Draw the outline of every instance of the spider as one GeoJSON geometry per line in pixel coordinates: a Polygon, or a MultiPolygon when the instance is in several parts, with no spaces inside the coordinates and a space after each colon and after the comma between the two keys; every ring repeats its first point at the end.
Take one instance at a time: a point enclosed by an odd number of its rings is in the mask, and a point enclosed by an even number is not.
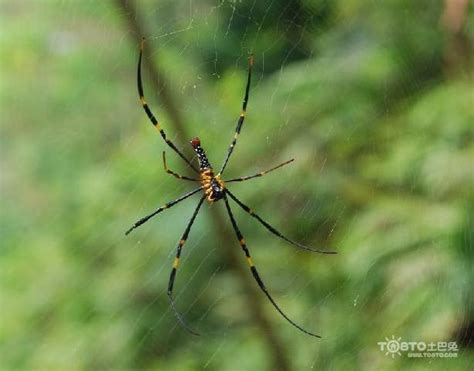
{"type": "Polygon", "coordinates": [[[202,191],[204,191],[195,209],[177,246],[176,253],[169,279],[167,292],[173,312],[181,326],[193,335],[200,335],[196,331],[192,330],[177,309],[172,295],[176,275],[180,260],[181,253],[200,208],[205,200],[211,204],[223,200],[233,228],[255,281],[277,311],[292,325],[301,331],[311,336],[320,338],[320,336],[305,329],[289,318],[276,303],[265,286],[255,266],[244,238],[238,226],[229,202],[229,197],[247,213],[254,218],[273,234],[298,248],[324,254],[333,254],[337,252],[313,249],[288,238],[264,220],[229,190],[227,186],[228,183],[245,181],[265,175],[294,161],[293,158],[274,167],[256,174],[222,181],[222,175],[232,154],[245,119],[250,88],[253,63],[253,56],[248,57],[248,76],[242,108],[237,124],[236,130],[220,170],[215,173],[202,146],[199,138],[193,138],[190,142],[199,162],[199,170],[191,162],[176,146],[167,136],[149,107],[144,96],[141,72],[141,65],[145,39],[140,44],[137,72],[137,82],[139,98],[145,112],[151,122],[158,131],[163,139],[172,150],[176,152],[200,178],[194,178],[181,175],[169,169],[166,160],[165,152],[163,150],[163,164],[165,172],[181,180],[200,182],[199,187],[158,208],[150,214],[138,220],[125,234],[128,235],[131,231],[145,223],[150,219],[165,210],[202,191]]]}

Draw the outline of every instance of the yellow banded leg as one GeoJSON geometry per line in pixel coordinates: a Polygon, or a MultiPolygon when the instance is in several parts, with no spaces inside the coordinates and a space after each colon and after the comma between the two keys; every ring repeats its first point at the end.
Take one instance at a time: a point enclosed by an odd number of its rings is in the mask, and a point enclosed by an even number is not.
{"type": "Polygon", "coordinates": [[[296,328],[305,333],[311,336],[320,338],[320,336],[306,330],[289,318],[276,303],[268,291],[261,278],[253,262],[248,248],[238,227],[235,219],[232,212],[226,195],[224,197],[225,204],[234,230],[241,246],[241,247],[245,254],[251,271],[253,276],[259,287],[267,297],[276,310],[280,313],[280,315],[288,321],[292,325],[296,328]]]}
{"type": "Polygon", "coordinates": [[[195,171],[198,172],[197,168],[193,165],[181,151],[176,147],[172,141],[168,139],[164,131],[160,126],[159,122],[151,110],[147,103],[144,95],[142,79],[141,72],[141,67],[143,56],[144,42],[144,38],[141,43],[137,70],[137,83],[139,98],[143,108],[147,116],[151,122],[156,128],[160,133],[161,136],[170,147],[195,171]]]}
{"type": "Polygon", "coordinates": [[[199,179],[192,178],[185,176],[183,176],[169,169],[167,165],[165,151],[163,151],[163,164],[165,172],[179,179],[193,181],[199,181],[199,179]]]}
{"type": "Polygon", "coordinates": [[[241,177],[228,180],[225,180],[225,182],[238,182],[248,180],[253,178],[260,177],[268,173],[286,165],[294,161],[294,159],[290,159],[290,160],[284,162],[274,167],[269,169],[250,176],[241,177]]]}
{"type": "Polygon", "coordinates": [[[311,248],[300,243],[294,241],[288,238],[264,220],[246,205],[241,202],[236,196],[227,189],[226,188],[226,193],[245,211],[250,215],[256,219],[268,230],[273,234],[282,239],[286,241],[296,247],[313,252],[325,254],[336,254],[337,252],[325,250],[322,250],[311,248]]]}
{"type": "Polygon", "coordinates": [[[247,83],[241,111],[237,124],[236,130],[232,141],[228,149],[227,155],[219,172],[218,171],[218,175],[222,174],[228,162],[231,155],[236,144],[237,138],[240,133],[243,124],[245,119],[247,106],[249,95],[251,80],[252,71],[253,63],[253,55],[251,55],[248,60],[248,72],[247,83]]]}
{"type": "Polygon", "coordinates": [[[196,335],[200,335],[194,331],[187,325],[182,316],[177,310],[172,296],[175,278],[179,264],[182,249],[186,241],[192,226],[203,202],[206,196],[202,196],[200,200],[179,242],[177,247],[176,254],[175,258],[173,262],[173,266],[170,274],[167,293],[171,304],[172,309],[175,314],[177,318],[179,323],[190,333],[196,335]]]}
{"type": "Polygon", "coordinates": [[[175,200],[167,203],[164,205],[160,207],[150,214],[142,218],[136,222],[135,222],[131,228],[129,228],[125,234],[127,235],[133,230],[143,224],[147,222],[148,220],[164,210],[169,208],[200,191],[203,188],[201,187],[197,188],[192,191],[187,193],[175,200]]]}

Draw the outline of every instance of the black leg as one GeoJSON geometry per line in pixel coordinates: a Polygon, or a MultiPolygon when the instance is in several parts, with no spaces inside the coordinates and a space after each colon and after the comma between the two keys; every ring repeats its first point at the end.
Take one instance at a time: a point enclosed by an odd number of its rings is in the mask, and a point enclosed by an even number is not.
{"type": "Polygon", "coordinates": [[[320,336],[310,332],[306,330],[291,320],[280,308],[269,293],[263,282],[260,277],[250,255],[249,249],[246,245],[245,241],[238,227],[235,219],[232,212],[226,195],[224,195],[224,199],[225,203],[233,228],[235,232],[240,245],[247,259],[248,264],[253,275],[260,288],[264,293],[278,312],[291,324],[298,329],[303,332],[309,335],[320,338],[320,336]]]}
{"type": "Polygon", "coordinates": [[[174,172],[167,167],[167,165],[165,151],[163,151],[163,164],[165,171],[169,174],[170,174],[179,179],[193,181],[199,181],[199,179],[192,178],[185,176],[183,176],[174,172]]]}
{"type": "Polygon", "coordinates": [[[232,179],[228,180],[224,180],[225,183],[233,182],[237,182],[244,181],[258,177],[264,176],[266,174],[281,167],[290,163],[294,161],[294,159],[290,159],[290,160],[284,162],[272,168],[261,172],[254,175],[237,178],[232,179]]]}
{"type": "Polygon", "coordinates": [[[228,152],[225,159],[223,164],[218,174],[218,176],[222,174],[227,164],[232,153],[237,140],[238,135],[239,135],[245,118],[247,105],[249,94],[251,79],[251,75],[253,64],[253,54],[248,59],[248,75],[246,88],[243,103],[242,110],[240,115],[238,121],[234,137],[228,149],[228,152]]]}
{"type": "Polygon", "coordinates": [[[198,192],[203,188],[199,186],[199,188],[187,193],[175,200],[171,201],[160,207],[152,213],[142,218],[135,223],[134,224],[125,234],[127,235],[133,230],[148,221],[148,220],[162,211],[171,207],[189,197],[198,192]]]}
{"type": "Polygon", "coordinates": [[[141,65],[143,53],[144,43],[145,39],[143,39],[140,46],[140,50],[138,63],[137,74],[137,83],[140,100],[144,110],[151,122],[156,128],[160,133],[161,136],[168,145],[191,167],[194,171],[199,172],[197,169],[186,157],[174,144],[170,139],[168,139],[165,133],[161,127],[158,121],[152,112],[147,103],[144,96],[142,80],[141,75],[141,65]]]}
{"type": "Polygon", "coordinates": [[[174,283],[182,249],[188,237],[191,228],[202,204],[205,199],[204,195],[200,200],[185,230],[178,244],[175,259],[174,259],[172,271],[171,271],[168,285],[168,289],[167,293],[173,310],[180,324],[189,332],[194,335],[200,335],[194,331],[187,325],[182,316],[177,310],[172,296],[173,289],[174,283]]]}
{"type": "Polygon", "coordinates": [[[332,251],[320,250],[311,248],[291,240],[285,236],[280,233],[280,232],[270,225],[255,213],[249,207],[244,204],[234,195],[226,188],[226,193],[245,211],[253,217],[255,218],[272,233],[277,236],[295,246],[302,249],[314,252],[325,254],[337,254],[337,252],[332,251]]]}

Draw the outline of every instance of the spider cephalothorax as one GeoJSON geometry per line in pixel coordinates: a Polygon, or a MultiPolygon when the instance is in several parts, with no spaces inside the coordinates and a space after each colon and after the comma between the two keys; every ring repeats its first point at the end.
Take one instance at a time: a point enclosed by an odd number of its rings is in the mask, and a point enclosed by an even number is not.
{"type": "MultiPolygon", "coordinates": [[[[241,112],[238,119],[235,133],[228,150],[222,166],[217,174],[215,174],[201,145],[199,138],[192,139],[191,144],[197,156],[199,163],[199,171],[195,166],[176,146],[167,136],[150,109],[144,97],[141,75],[141,64],[144,44],[142,41],[138,62],[137,79],[139,98],[146,114],[168,146],[174,151],[186,162],[190,169],[199,174],[199,178],[185,176],[175,173],[167,167],[165,152],[163,152],[163,163],[166,172],[180,179],[190,181],[199,182],[200,186],[176,199],[165,204],[146,216],[137,221],[126,233],[127,234],[164,210],[169,208],[201,191],[204,193],[194,211],[178,244],[168,284],[168,296],[173,310],[180,324],[192,334],[199,335],[191,330],[175,307],[172,293],[182,249],[185,244],[193,224],[205,199],[211,203],[223,199],[233,228],[239,243],[248,263],[251,272],[259,287],[267,297],[276,310],[290,323],[301,331],[311,336],[320,337],[315,334],[304,329],[289,318],[276,303],[268,291],[257,271],[245,241],[236,221],[230,206],[229,199],[231,199],[248,214],[254,218],[273,234],[280,238],[301,249],[327,254],[334,254],[335,252],[313,249],[291,240],[269,224],[235,196],[225,185],[221,177],[234,149],[245,118],[250,86],[253,57],[249,58],[247,83],[241,112]]],[[[226,180],[225,183],[244,181],[262,176],[293,161],[292,159],[265,171],[253,175],[226,180]]]]}
{"type": "Polygon", "coordinates": [[[200,168],[200,181],[207,200],[211,203],[222,199],[225,191],[224,182],[221,180],[220,175],[215,175],[212,166],[211,166],[204,150],[201,146],[200,139],[196,137],[191,140],[190,142],[197,156],[199,162],[200,168]]]}

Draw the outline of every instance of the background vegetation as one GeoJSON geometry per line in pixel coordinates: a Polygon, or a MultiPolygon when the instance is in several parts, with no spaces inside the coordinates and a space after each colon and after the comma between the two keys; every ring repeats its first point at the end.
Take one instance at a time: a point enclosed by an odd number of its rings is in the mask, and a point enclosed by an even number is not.
{"type": "MultiPolygon", "coordinates": [[[[467,369],[474,363],[473,242],[474,218],[474,110],[472,48],[474,36],[474,11],[469,1],[318,1],[166,1],[4,1],[0,2],[1,78],[1,303],[0,364],[3,369],[114,369],[144,368],[173,370],[348,369],[467,369]],[[160,153],[166,148],[138,105],[135,81],[138,46],[136,24],[146,36],[151,65],[144,77],[148,99],[169,135],[188,151],[187,139],[199,135],[213,163],[218,167],[233,134],[244,90],[247,53],[254,52],[256,63],[248,116],[227,175],[248,175],[295,156],[295,163],[269,176],[233,186],[234,192],[287,235],[312,246],[335,248],[340,254],[328,257],[298,251],[278,240],[235,207],[235,212],[264,280],[278,302],[295,321],[323,336],[323,340],[310,339],[287,324],[246,280],[248,272],[228,222],[221,218],[223,205],[205,206],[193,228],[176,283],[176,301],[190,323],[205,335],[195,338],[177,326],[166,297],[166,286],[176,244],[197,200],[187,200],[124,238],[123,232],[139,217],[190,189],[190,185],[163,173],[160,153]],[[456,341],[459,347],[458,359],[415,359],[385,356],[376,343],[394,335],[408,341],[456,341]]],[[[180,172],[187,172],[179,160],[168,151],[169,166],[180,172]]]]}

